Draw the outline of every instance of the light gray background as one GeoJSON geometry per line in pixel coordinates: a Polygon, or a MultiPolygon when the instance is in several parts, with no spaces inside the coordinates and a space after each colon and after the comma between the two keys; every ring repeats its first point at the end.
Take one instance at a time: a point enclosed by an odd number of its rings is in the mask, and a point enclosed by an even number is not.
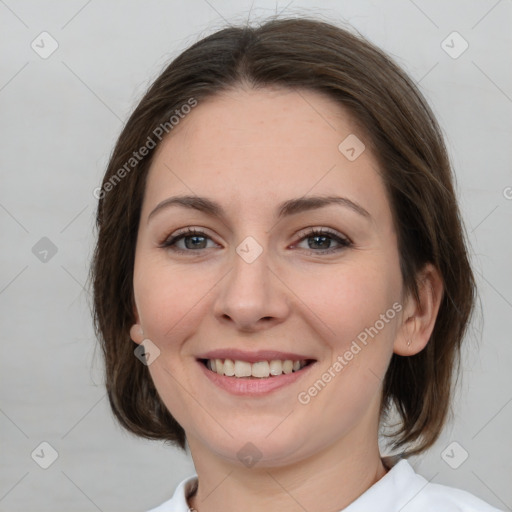
{"type": "MultiPolygon", "coordinates": [[[[455,414],[439,442],[425,455],[413,460],[416,469],[430,480],[466,489],[503,510],[512,510],[511,418],[512,228],[512,65],[512,1],[506,0],[451,1],[321,1],[292,2],[207,0],[178,1],[0,1],[0,34],[2,53],[0,82],[1,164],[0,217],[2,240],[0,290],[2,356],[0,418],[1,438],[0,511],[144,511],[170,497],[177,483],[194,471],[187,456],[158,442],[140,440],[118,428],[109,410],[102,379],[102,364],[94,340],[85,284],[94,241],[93,219],[96,202],[91,191],[100,184],[110,152],[123,124],[145,90],[170,59],[199,38],[223,26],[226,20],[238,22],[257,19],[283,10],[283,15],[316,14],[337,23],[347,22],[392,55],[418,81],[443,127],[457,176],[457,186],[471,243],[483,314],[468,337],[464,358],[464,374],[455,404],[455,414]],[[454,60],[440,45],[455,30],[470,44],[468,50],[454,60]],[[58,459],[45,471],[30,455],[45,440],[58,452],[58,459]],[[440,457],[444,449],[455,440],[470,456],[454,470],[440,457]],[[60,45],[53,54],[44,60],[30,46],[46,30],[60,45]],[[44,263],[31,250],[42,237],[50,238],[58,252],[44,263]]],[[[451,457],[459,460],[464,454],[457,445],[451,457]]]]}

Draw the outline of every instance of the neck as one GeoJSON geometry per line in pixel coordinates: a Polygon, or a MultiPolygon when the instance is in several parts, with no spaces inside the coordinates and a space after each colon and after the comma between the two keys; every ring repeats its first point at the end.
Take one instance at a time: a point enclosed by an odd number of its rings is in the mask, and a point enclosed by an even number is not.
{"type": "Polygon", "coordinates": [[[362,443],[354,445],[354,439],[344,438],[335,445],[330,445],[307,459],[286,466],[272,467],[257,464],[251,468],[240,467],[216,458],[205,457],[205,450],[197,451],[189,442],[192,454],[202,453],[201,458],[193,457],[199,480],[198,492],[189,499],[189,506],[198,512],[224,512],[227,505],[249,512],[265,510],[269,512],[277,511],[282,512],[295,511],[299,508],[321,512],[344,509],[387,473],[380,457],[377,441],[369,446],[362,443]]]}

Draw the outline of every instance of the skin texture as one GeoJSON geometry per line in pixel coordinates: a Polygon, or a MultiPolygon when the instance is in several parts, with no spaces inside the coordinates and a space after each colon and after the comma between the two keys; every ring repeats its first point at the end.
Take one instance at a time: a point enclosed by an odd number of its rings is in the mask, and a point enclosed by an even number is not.
{"type": "Polygon", "coordinates": [[[390,206],[377,164],[368,147],[355,161],[349,161],[337,147],[350,133],[365,141],[346,111],[324,95],[308,91],[239,88],[202,102],[171,133],[158,149],[149,172],[139,226],[133,281],[137,321],[130,333],[137,344],[148,338],[160,349],[160,355],[148,368],[165,405],[185,430],[199,478],[199,489],[189,504],[200,512],[223,511],[228,503],[245,510],[341,510],[387,473],[377,448],[381,383],[393,352],[406,356],[419,352],[429,341],[442,294],[442,280],[431,265],[426,266],[421,281],[421,305],[404,296],[396,237],[390,206]],[[317,361],[298,381],[265,396],[251,398],[232,395],[209,382],[196,359],[197,355],[218,348],[237,348],[249,351],[272,350],[306,354],[317,361]],[[297,401],[298,393],[308,390],[366,328],[374,325],[396,302],[402,308],[307,405],[297,401]],[[286,200],[312,195],[340,195],[358,203],[371,214],[370,220],[346,207],[333,205],[277,219],[276,205],[286,200]],[[220,203],[227,212],[223,220],[180,206],[161,209],[148,221],[149,214],[161,201],[179,194],[205,196],[220,203]],[[187,226],[197,228],[209,236],[198,249],[182,238],[176,245],[188,253],[180,254],[159,244],[187,226]],[[304,232],[308,228],[327,228],[353,243],[343,248],[333,239],[322,244],[304,232]],[[262,253],[249,265],[235,250],[250,235],[262,247],[262,253]],[[262,455],[254,467],[245,467],[236,455],[250,441],[262,455]],[[324,255],[321,250],[338,247],[339,251],[324,255]]]}

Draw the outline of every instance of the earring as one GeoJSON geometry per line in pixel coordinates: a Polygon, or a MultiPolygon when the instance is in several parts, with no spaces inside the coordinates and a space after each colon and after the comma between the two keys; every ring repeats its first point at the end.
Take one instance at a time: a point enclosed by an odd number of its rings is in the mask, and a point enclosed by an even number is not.
{"type": "Polygon", "coordinates": [[[408,348],[410,346],[412,342],[410,338],[407,343],[408,348]]]}

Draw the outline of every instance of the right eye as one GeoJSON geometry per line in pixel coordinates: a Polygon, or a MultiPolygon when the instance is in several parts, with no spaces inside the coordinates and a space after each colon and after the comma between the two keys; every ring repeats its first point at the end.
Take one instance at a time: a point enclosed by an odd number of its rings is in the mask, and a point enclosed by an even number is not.
{"type": "Polygon", "coordinates": [[[168,237],[161,243],[158,245],[162,248],[170,249],[179,253],[184,253],[197,252],[208,247],[204,246],[211,238],[202,231],[191,228],[188,228],[169,237],[168,237]],[[184,248],[176,245],[183,240],[184,242],[184,248]]]}

